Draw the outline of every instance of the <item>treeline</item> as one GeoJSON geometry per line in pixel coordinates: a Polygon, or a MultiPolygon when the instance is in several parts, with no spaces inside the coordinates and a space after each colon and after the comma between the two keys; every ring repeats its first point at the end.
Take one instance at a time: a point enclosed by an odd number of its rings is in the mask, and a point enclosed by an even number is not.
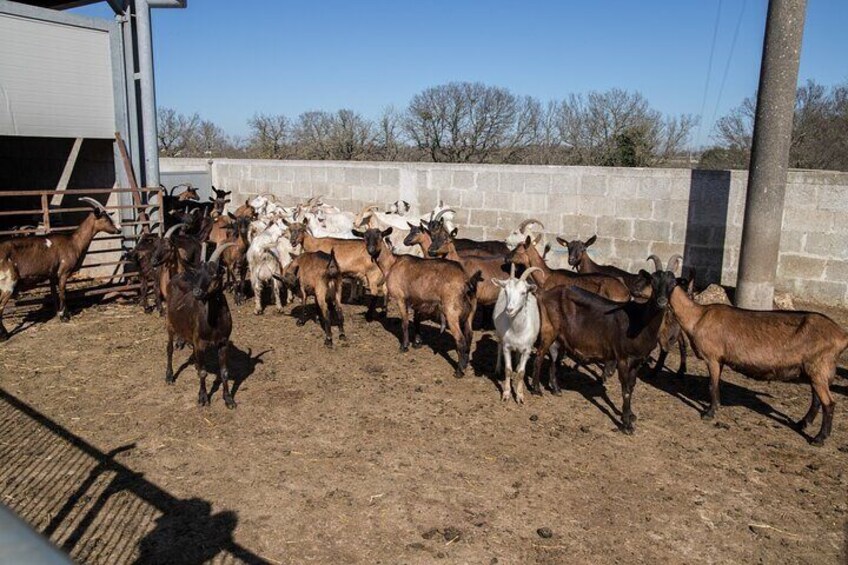
{"type": "MultiPolygon", "coordinates": [[[[828,87],[809,81],[797,89],[789,164],[792,168],[848,171],[848,82],[828,87]]],[[[747,169],[750,160],[756,104],[756,96],[744,99],[742,104],[717,121],[713,138],[716,144],[702,153],[698,167],[717,169],[747,169]]]]}
{"type": "MultiPolygon", "coordinates": [[[[374,121],[350,109],[306,112],[294,118],[283,115],[255,114],[248,122],[248,135],[244,138],[230,136],[217,125],[196,115],[184,115],[166,107],[159,110],[159,148],[162,156],[340,160],[374,160],[616,166],[699,166],[705,168],[746,168],[749,161],[755,101],[749,99],[717,122],[713,139],[716,144],[691,159],[690,135],[698,120],[689,115],[668,116],[653,108],[640,93],[617,89],[570,96],[544,103],[533,97],[516,95],[507,89],[480,83],[454,82],[429,88],[415,95],[405,109],[388,108],[374,121]]],[[[848,86],[840,85],[829,89],[811,82],[799,89],[790,166],[800,168],[848,169],[848,86]]]]}

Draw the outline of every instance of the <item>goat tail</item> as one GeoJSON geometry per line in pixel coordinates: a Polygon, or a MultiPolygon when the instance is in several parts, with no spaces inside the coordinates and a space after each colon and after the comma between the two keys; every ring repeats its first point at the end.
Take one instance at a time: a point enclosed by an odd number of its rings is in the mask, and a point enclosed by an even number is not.
{"type": "Polygon", "coordinates": [[[341,274],[341,270],[337,261],[335,254],[335,250],[331,249],[330,258],[328,263],[326,272],[328,277],[333,278],[338,278],[341,274]]]}
{"type": "Polygon", "coordinates": [[[481,270],[477,270],[466,282],[466,295],[470,297],[471,296],[476,295],[477,291],[478,284],[483,281],[483,278],[481,270]]]}

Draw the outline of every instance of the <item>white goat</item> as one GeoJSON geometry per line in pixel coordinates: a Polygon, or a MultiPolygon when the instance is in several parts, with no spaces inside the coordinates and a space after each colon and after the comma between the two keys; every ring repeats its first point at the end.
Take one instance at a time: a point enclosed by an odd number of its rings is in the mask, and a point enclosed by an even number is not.
{"type": "Polygon", "coordinates": [[[285,300],[281,298],[283,288],[277,277],[282,277],[283,271],[291,261],[291,253],[293,249],[289,238],[285,236],[286,227],[281,220],[272,223],[263,231],[254,236],[247,251],[246,255],[254,297],[254,312],[257,316],[263,313],[262,292],[265,285],[270,281],[273,285],[273,292],[277,312],[282,313],[285,300]]]}
{"type": "Polygon", "coordinates": [[[500,382],[502,389],[502,401],[511,399],[511,386],[515,393],[517,403],[524,403],[525,386],[524,382],[525,368],[530,355],[534,349],[540,329],[540,315],[537,299],[535,295],[536,285],[526,279],[535,270],[542,270],[537,267],[531,267],[524,271],[520,279],[515,278],[515,267],[513,263],[509,279],[501,280],[492,278],[492,282],[501,288],[493,313],[493,318],[499,343],[496,370],[496,375],[500,373],[502,361],[505,357],[504,379],[500,382]],[[512,353],[519,353],[518,369],[513,372],[512,353]]]}
{"type": "Polygon", "coordinates": [[[393,252],[400,255],[411,255],[419,257],[424,257],[419,245],[407,246],[404,242],[410,230],[410,225],[404,217],[397,214],[384,213],[379,211],[377,206],[370,206],[363,210],[357,218],[358,222],[357,227],[377,228],[383,231],[390,227],[393,228],[389,238],[392,244],[393,252]]]}
{"type": "Polygon", "coordinates": [[[506,237],[505,242],[510,249],[514,249],[518,245],[526,240],[527,235],[534,236],[533,240],[541,241],[541,231],[545,229],[544,225],[538,220],[530,218],[521,222],[518,227],[514,230],[506,237]],[[533,225],[537,225],[541,228],[538,233],[534,233],[535,230],[529,228],[533,225]]]}

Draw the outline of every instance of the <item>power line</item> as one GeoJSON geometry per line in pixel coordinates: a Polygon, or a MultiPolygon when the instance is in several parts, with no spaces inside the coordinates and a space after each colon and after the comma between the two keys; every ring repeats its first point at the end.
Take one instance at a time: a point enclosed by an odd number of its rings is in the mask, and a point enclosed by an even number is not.
{"type": "Polygon", "coordinates": [[[722,0],[719,0],[716,15],[714,26],[712,41],[709,58],[705,84],[701,107],[699,113],[699,124],[696,139],[700,139],[701,133],[702,133],[704,112],[707,98],[715,49],[722,5],[722,0]]]}
{"type": "Polygon", "coordinates": [[[742,7],[739,14],[732,41],[729,53],[724,70],[714,110],[711,121],[711,124],[715,124],[717,114],[720,104],[729,70],[730,65],[734,52],[747,2],[747,0],[743,0],[742,7]]]}

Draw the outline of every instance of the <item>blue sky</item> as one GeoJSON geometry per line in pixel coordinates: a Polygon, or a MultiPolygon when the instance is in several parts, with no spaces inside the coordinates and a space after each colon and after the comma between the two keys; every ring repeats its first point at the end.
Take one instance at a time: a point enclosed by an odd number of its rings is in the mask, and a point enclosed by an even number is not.
{"type": "MultiPolygon", "coordinates": [[[[654,107],[666,113],[704,115],[696,145],[708,142],[714,121],[754,92],[757,84],[767,0],[521,0],[392,0],[300,0],[189,0],[187,10],[154,9],[154,42],[158,103],[186,113],[198,112],[231,133],[245,135],[247,119],[256,112],[281,113],[294,117],[305,110],[351,108],[374,118],[388,105],[403,109],[412,95],[427,87],[450,81],[480,81],[546,100],[580,92],[618,87],[642,92],[654,107]],[[704,96],[711,48],[718,9],[720,13],[706,102],[704,96]],[[731,54],[737,23],[740,29],[731,54]]],[[[848,80],[848,0],[809,0],[799,81],[812,79],[827,85],[848,80]]],[[[91,15],[110,15],[106,3],[76,10],[91,15]]]]}

